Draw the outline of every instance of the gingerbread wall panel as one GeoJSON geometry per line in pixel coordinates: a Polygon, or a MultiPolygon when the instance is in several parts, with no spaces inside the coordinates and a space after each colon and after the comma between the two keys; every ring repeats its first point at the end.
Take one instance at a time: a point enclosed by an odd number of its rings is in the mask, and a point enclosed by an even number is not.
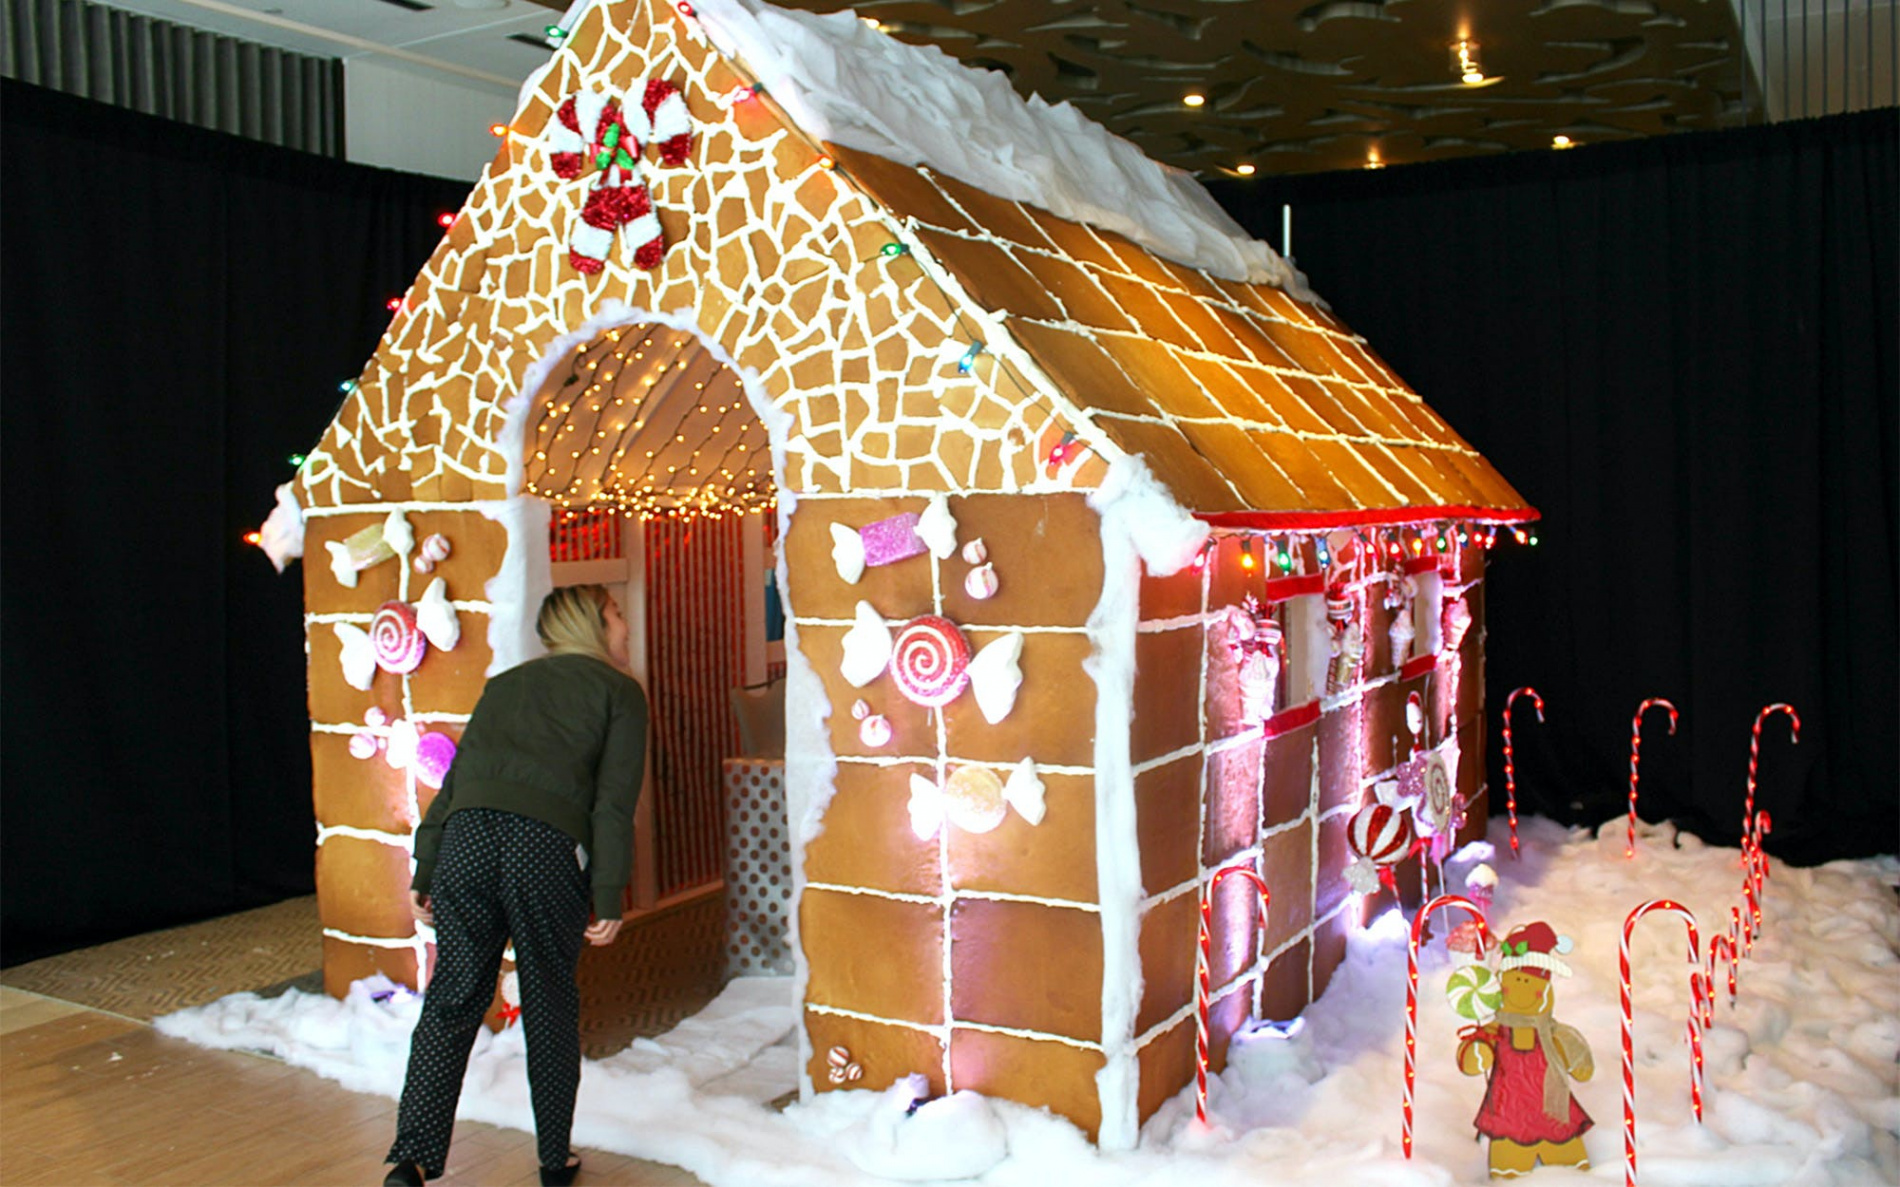
{"type": "Polygon", "coordinates": [[[1183,1087],[1194,1079],[1196,1032],[1194,1019],[1185,1019],[1151,1039],[1138,1054],[1137,1121],[1144,1121],[1155,1113],[1183,1087]]]}
{"type": "Polygon", "coordinates": [[[368,757],[358,757],[351,752],[352,738],[347,734],[318,732],[311,736],[314,805],[318,827],[343,827],[378,831],[400,836],[411,830],[411,793],[407,771],[391,767],[380,753],[371,752],[368,757]]]}
{"type": "Polygon", "coordinates": [[[855,1090],[879,1091],[916,1072],[927,1077],[932,1095],[945,1093],[943,1043],[933,1034],[919,1029],[842,1016],[809,1009],[803,1015],[812,1055],[805,1069],[816,1091],[855,1090]],[[842,1049],[846,1078],[833,1080],[830,1056],[834,1048],[842,1049]],[[848,1078],[848,1069],[854,1065],[860,1071],[857,1079],[848,1078]]]}
{"type": "Polygon", "coordinates": [[[397,983],[414,987],[418,982],[417,952],[411,947],[392,948],[354,942],[326,935],[323,940],[323,962],[324,990],[330,997],[343,998],[354,982],[379,973],[397,983]]]}
{"type": "Polygon", "coordinates": [[[410,876],[410,855],[407,847],[346,835],[330,836],[318,849],[316,864],[319,915],[324,927],[357,936],[399,938],[414,935],[414,922],[406,895],[389,893],[391,887],[407,888],[410,876]]]}
{"type": "MultiPolygon", "coordinates": [[[[990,832],[969,832],[952,823],[943,832],[948,874],[952,887],[1081,902],[1096,902],[1098,893],[1094,778],[1088,776],[1045,773],[1039,776],[1044,784],[1045,817],[1035,825],[1013,810],[990,832]]],[[[997,771],[998,778],[1007,778],[1009,771],[997,771]]]]}
{"type": "Polygon", "coordinates": [[[1256,843],[1261,815],[1261,795],[1263,743],[1256,739],[1237,745],[1228,745],[1209,753],[1206,762],[1206,799],[1202,862],[1210,868],[1225,864],[1231,855],[1252,847],[1256,843]]]}
{"type": "Polygon", "coordinates": [[[1071,1120],[1094,1141],[1101,1126],[1101,1102],[1095,1078],[1105,1065],[1101,1052],[1058,1042],[963,1028],[953,1028],[950,1041],[951,1076],[956,1087],[1045,1109],[1071,1120]]]}
{"type": "Polygon", "coordinates": [[[807,881],[933,896],[940,888],[940,841],[919,839],[910,826],[908,775],[920,769],[909,764],[888,767],[845,762],[838,767],[834,794],[826,809],[821,832],[806,845],[803,863],[807,881]]]}
{"type": "Polygon", "coordinates": [[[1272,738],[1265,743],[1262,812],[1261,827],[1269,829],[1289,823],[1307,811],[1312,799],[1315,751],[1318,726],[1314,724],[1272,738]]]}
{"type": "Polygon", "coordinates": [[[1134,698],[1134,719],[1131,724],[1130,759],[1138,764],[1201,742],[1199,699],[1202,630],[1191,626],[1167,631],[1140,631],[1136,637],[1136,668],[1134,698]]]}
{"type": "Polygon", "coordinates": [[[841,1008],[890,1019],[935,1024],[943,1022],[942,953],[944,926],[942,909],[935,905],[894,900],[873,895],[807,888],[799,900],[800,937],[810,972],[805,998],[808,1003],[841,1008]]]}
{"type": "MultiPolygon", "coordinates": [[[[1086,634],[1034,632],[1025,635],[1019,664],[1023,681],[1011,713],[999,723],[986,721],[972,694],[963,694],[942,709],[947,753],[956,758],[1010,765],[1025,757],[1052,765],[1087,767],[1093,764],[1095,736],[1095,683],[1082,668],[1092,649],[1086,634]]],[[[977,630],[966,632],[973,652],[1000,637],[1001,632],[977,630]]]]}
{"type": "Polygon", "coordinates": [[[1102,1025],[1100,986],[1103,974],[1102,927],[1099,913],[1025,902],[961,899],[952,907],[952,1008],[957,1019],[1049,1033],[1092,1042],[1100,1039],[1102,1025]]]}
{"type": "Polygon", "coordinates": [[[1264,947],[1268,952],[1276,949],[1309,926],[1312,921],[1313,874],[1312,861],[1314,834],[1312,822],[1307,821],[1268,837],[1263,843],[1262,871],[1272,895],[1264,947]]]}
{"type": "Polygon", "coordinates": [[[1311,940],[1303,939],[1273,958],[1260,980],[1258,1017],[1269,1020],[1286,1021],[1296,1017],[1308,1002],[1309,969],[1313,948],[1311,940]]]}
{"type": "Polygon", "coordinates": [[[1141,918],[1138,943],[1143,976],[1142,997],[1135,1023],[1136,1035],[1142,1034],[1188,1004],[1193,999],[1199,912],[1197,895],[1183,894],[1154,905],[1141,918]]]}
{"type": "Polygon", "coordinates": [[[1203,758],[1197,752],[1140,772],[1134,780],[1138,839],[1143,890],[1150,896],[1198,877],[1200,868],[1201,836],[1200,810],[1203,758]]]}

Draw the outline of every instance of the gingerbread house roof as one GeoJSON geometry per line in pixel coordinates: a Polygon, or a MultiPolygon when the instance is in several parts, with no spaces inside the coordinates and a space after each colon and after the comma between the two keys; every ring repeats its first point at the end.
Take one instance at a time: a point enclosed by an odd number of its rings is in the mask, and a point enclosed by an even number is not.
{"type": "Polygon", "coordinates": [[[1141,456],[1184,507],[1210,517],[1257,528],[1398,522],[1437,515],[1516,521],[1535,514],[1509,483],[1322,303],[1292,286],[1225,280],[1168,260],[1113,231],[1085,226],[1022,203],[1001,199],[940,173],[840,148],[840,161],[851,177],[909,225],[920,245],[988,312],[1002,318],[1009,334],[1054,385],[1123,451],[1141,456]]]}

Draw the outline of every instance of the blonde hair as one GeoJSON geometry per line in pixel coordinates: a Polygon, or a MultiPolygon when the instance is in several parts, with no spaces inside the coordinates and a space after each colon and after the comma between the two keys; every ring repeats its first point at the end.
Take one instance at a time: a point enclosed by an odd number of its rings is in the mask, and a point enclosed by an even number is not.
{"type": "Polygon", "coordinates": [[[594,657],[617,667],[609,651],[604,613],[611,596],[604,586],[597,584],[584,584],[554,589],[544,600],[538,614],[536,628],[538,636],[551,654],[576,654],[594,657]]]}

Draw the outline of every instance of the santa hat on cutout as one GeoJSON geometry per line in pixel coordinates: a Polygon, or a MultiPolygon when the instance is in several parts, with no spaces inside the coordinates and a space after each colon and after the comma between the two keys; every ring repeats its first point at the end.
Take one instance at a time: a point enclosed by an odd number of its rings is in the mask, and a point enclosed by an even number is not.
{"type": "Polygon", "coordinates": [[[1569,952],[1573,945],[1570,937],[1557,935],[1548,923],[1536,922],[1515,928],[1505,938],[1500,948],[1499,973],[1513,969],[1524,969],[1548,979],[1552,973],[1565,977],[1571,976],[1571,970],[1558,956],[1569,952]]]}

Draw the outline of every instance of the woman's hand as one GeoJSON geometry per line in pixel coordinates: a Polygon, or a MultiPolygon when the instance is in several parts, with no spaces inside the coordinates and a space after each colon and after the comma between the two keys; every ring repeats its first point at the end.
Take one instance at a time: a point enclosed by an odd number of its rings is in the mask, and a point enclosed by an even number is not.
{"type": "Polygon", "coordinates": [[[430,897],[412,889],[409,893],[411,910],[414,919],[419,923],[433,928],[434,924],[432,909],[432,901],[430,897]]]}
{"type": "Polygon", "coordinates": [[[585,929],[583,934],[587,942],[595,946],[606,946],[614,941],[622,925],[622,920],[618,918],[597,919],[585,929]]]}

